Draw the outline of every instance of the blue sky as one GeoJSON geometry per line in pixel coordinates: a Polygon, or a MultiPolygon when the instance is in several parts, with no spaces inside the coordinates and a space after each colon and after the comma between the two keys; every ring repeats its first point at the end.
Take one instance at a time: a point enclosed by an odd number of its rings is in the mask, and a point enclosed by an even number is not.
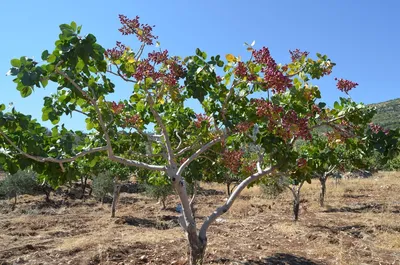
{"type": "MultiPolygon", "coordinates": [[[[18,110],[40,119],[43,97],[51,93],[52,89],[38,89],[29,98],[21,99],[11,77],[4,76],[10,66],[10,59],[23,56],[39,58],[44,49],[52,50],[59,33],[58,25],[74,21],[83,26],[83,34],[92,33],[98,38],[98,42],[106,48],[112,48],[117,40],[122,40],[132,46],[136,45],[134,41],[120,36],[118,14],[124,14],[130,17],[139,15],[142,22],[156,25],[155,32],[159,37],[162,47],[169,50],[171,54],[184,56],[193,54],[197,46],[211,55],[230,53],[244,57],[248,55],[242,43],[256,41],[256,48],[268,47],[278,63],[284,63],[290,60],[288,50],[298,49],[326,54],[337,64],[332,75],[315,83],[320,85],[325,102],[331,103],[342,94],[335,87],[334,77],[350,79],[360,84],[351,94],[354,100],[366,103],[374,103],[399,97],[400,34],[399,25],[400,1],[345,0],[327,1],[318,0],[286,1],[259,0],[253,1],[204,0],[200,1],[147,1],[125,0],[103,1],[88,0],[50,1],[39,0],[35,1],[4,1],[0,10],[1,40],[0,59],[0,78],[0,103],[13,102],[18,110]]],[[[84,129],[83,119],[71,120],[67,118],[62,120],[70,129],[84,129]]],[[[118,92],[115,98],[129,95],[131,88],[118,83],[118,92]]]]}

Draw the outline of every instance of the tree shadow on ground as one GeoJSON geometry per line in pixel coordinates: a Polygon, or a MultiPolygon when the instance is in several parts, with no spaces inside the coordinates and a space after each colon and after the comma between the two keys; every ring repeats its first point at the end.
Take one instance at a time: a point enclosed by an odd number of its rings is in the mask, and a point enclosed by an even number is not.
{"type": "Polygon", "coordinates": [[[323,265],[323,263],[317,263],[309,259],[303,257],[299,257],[291,254],[285,253],[277,253],[272,256],[268,257],[267,257],[261,260],[255,261],[251,261],[251,260],[243,264],[248,265],[323,265]]]}
{"type": "MultiPolygon", "coordinates": [[[[297,256],[287,253],[277,253],[273,255],[259,260],[249,260],[245,262],[239,264],[248,265],[325,265],[325,263],[318,262],[318,263],[309,259],[302,257],[297,256]]],[[[223,264],[232,264],[228,262],[234,262],[233,260],[222,258],[224,259],[214,260],[214,262],[215,262],[223,264]]]]}
{"type": "Polygon", "coordinates": [[[119,203],[126,205],[129,205],[137,203],[139,200],[139,199],[131,197],[120,197],[119,199],[119,203]]]}
{"type": "Polygon", "coordinates": [[[380,213],[384,211],[385,210],[385,206],[383,204],[375,203],[370,203],[366,204],[363,204],[357,205],[353,207],[347,207],[349,206],[337,208],[330,208],[322,212],[328,213],[343,212],[360,213],[369,212],[380,213]]]}
{"type": "Polygon", "coordinates": [[[321,231],[327,231],[332,234],[336,235],[340,233],[340,232],[344,232],[353,237],[362,239],[363,238],[365,234],[373,234],[373,230],[367,226],[355,224],[356,225],[340,226],[335,226],[331,227],[327,226],[321,225],[308,226],[314,230],[321,231]]]}
{"type": "Polygon", "coordinates": [[[147,219],[130,216],[124,216],[119,218],[114,222],[117,224],[123,224],[135,226],[137,227],[154,228],[158,230],[164,230],[171,229],[180,225],[179,224],[176,216],[162,216],[157,219],[153,220],[151,219],[147,219]]]}

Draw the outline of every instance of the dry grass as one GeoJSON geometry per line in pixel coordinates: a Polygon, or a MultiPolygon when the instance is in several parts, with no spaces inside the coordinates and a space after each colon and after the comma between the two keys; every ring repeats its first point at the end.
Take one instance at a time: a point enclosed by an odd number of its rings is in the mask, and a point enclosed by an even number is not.
{"type": "MultiPolygon", "coordinates": [[[[207,264],[281,264],[277,261],[294,264],[400,264],[400,173],[379,173],[372,178],[343,180],[336,187],[333,179],[327,182],[326,208],[320,208],[318,204],[319,181],[304,185],[302,192],[302,203],[299,223],[292,222],[291,203],[291,193],[287,190],[275,200],[266,199],[258,187],[245,189],[227,214],[211,227],[208,236],[207,264]]],[[[62,202],[62,198],[54,197],[60,203],[53,206],[41,206],[42,197],[22,196],[17,208],[13,213],[8,210],[6,201],[0,202],[0,261],[13,263],[22,259],[27,264],[184,264],[183,256],[186,252],[186,240],[181,228],[176,226],[160,226],[160,224],[175,224],[171,221],[178,215],[173,210],[178,201],[176,197],[169,198],[168,205],[170,209],[162,211],[155,201],[138,194],[122,194],[116,220],[109,217],[110,205],[102,205],[92,200],[62,202]]],[[[215,195],[198,194],[197,214],[199,223],[217,207],[225,202],[225,186],[218,184],[203,184],[202,189],[220,191],[215,195]]]]}

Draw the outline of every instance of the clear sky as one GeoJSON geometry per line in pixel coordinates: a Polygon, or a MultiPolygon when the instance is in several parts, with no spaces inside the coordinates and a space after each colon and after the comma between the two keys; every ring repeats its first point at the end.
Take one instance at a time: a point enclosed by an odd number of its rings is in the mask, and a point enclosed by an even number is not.
{"type": "MultiPolygon", "coordinates": [[[[46,49],[52,50],[59,33],[58,24],[76,21],[78,25],[83,25],[82,34],[93,33],[104,48],[112,48],[117,40],[122,40],[134,48],[135,41],[120,37],[118,14],[124,14],[130,17],[140,15],[142,23],[156,25],[155,32],[159,37],[162,47],[169,50],[171,54],[183,56],[193,54],[197,46],[211,55],[230,53],[244,57],[248,54],[242,43],[256,41],[255,48],[268,47],[279,64],[290,61],[288,50],[300,49],[315,53],[327,54],[336,64],[333,74],[315,83],[321,86],[324,100],[330,104],[342,94],[335,88],[334,77],[350,79],[360,84],[351,94],[354,100],[369,103],[380,102],[400,97],[398,80],[400,76],[400,1],[396,0],[375,1],[369,0],[304,0],[300,1],[266,0],[241,1],[237,0],[206,0],[198,1],[182,0],[156,1],[116,0],[112,1],[90,0],[48,1],[42,0],[22,0],[20,1],[3,1],[0,10],[1,40],[0,59],[0,103],[13,102],[18,110],[40,119],[43,97],[51,93],[52,89],[36,89],[34,95],[24,99],[19,96],[11,77],[5,75],[9,68],[11,59],[22,56],[40,58],[41,52],[46,49]]],[[[84,123],[63,119],[70,129],[84,129],[84,123]]],[[[129,94],[132,89],[117,83],[120,87],[115,99],[129,94]]]]}

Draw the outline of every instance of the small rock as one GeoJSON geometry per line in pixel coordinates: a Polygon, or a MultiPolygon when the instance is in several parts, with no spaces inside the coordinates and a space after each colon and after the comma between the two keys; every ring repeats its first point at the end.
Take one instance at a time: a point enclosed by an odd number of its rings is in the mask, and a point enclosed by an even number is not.
{"type": "Polygon", "coordinates": [[[147,262],[148,260],[147,256],[144,255],[139,258],[139,259],[144,262],[147,262]]]}
{"type": "Polygon", "coordinates": [[[259,244],[257,244],[256,248],[258,249],[262,249],[261,245],[259,244]]]}

